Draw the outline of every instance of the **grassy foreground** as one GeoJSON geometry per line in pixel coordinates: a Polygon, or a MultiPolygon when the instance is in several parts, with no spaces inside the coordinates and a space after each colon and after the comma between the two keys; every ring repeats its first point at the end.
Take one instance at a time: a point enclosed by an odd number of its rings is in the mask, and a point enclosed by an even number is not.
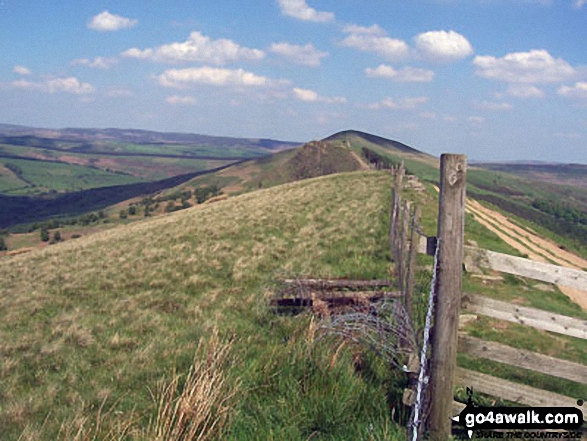
{"type": "Polygon", "coordinates": [[[281,317],[270,314],[266,303],[273,290],[272,280],[280,274],[368,278],[387,277],[388,198],[391,184],[390,175],[373,172],[356,172],[303,181],[245,195],[104,232],[23,255],[0,259],[0,396],[0,430],[4,439],[162,439],[171,427],[188,427],[220,439],[403,439],[402,429],[391,423],[392,379],[384,367],[367,359],[357,374],[352,363],[357,350],[326,339],[317,340],[316,325],[309,317],[281,317]],[[189,403],[201,409],[197,415],[186,410],[189,403]],[[182,400],[174,401],[183,392],[182,400]]]}

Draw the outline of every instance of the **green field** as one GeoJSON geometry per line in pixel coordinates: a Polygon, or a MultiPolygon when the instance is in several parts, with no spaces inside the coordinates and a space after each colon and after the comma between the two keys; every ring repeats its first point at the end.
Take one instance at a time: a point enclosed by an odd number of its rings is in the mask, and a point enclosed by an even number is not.
{"type": "Polygon", "coordinates": [[[109,172],[97,169],[76,165],[45,161],[34,161],[15,159],[0,158],[0,163],[3,167],[12,166],[15,170],[19,170],[18,177],[21,186],[16,188],[12,178],[0,180],[0,192],[9,195],[23,195],[45,193],[51,190],[60,192],[67,191],[76,191],[105,186],[120,185],[141,182],[142,180],[130,175],[109,172]]]}

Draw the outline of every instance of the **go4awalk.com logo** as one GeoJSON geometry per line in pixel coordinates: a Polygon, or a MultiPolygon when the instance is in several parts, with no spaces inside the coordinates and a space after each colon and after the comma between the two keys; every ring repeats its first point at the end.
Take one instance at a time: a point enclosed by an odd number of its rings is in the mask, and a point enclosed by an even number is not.
{"type": "MultiPolygon", "coordinates": [[[[577,407],[477,407],[472,404],[472,392],[468,387],[467,392],[469,396],[467,405],[459,415],[452,419],[464,428],[469,438],[477,437],[484,438],[521,439],[582,439],[582,427],[584,420],[583,412],[577,407]]],[[[583,401],[579,401],[577,405],[582,405],[583,401]]]]}

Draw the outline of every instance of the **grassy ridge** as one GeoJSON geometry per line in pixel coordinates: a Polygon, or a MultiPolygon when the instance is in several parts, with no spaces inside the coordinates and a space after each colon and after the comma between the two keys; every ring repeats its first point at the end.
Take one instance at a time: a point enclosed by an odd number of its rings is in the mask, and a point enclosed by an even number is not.
{"type": "Polygon", "coordinates": [[[16,439],[27,425],[42,431],[49,440],[80,410],[93,421],[101,406],[112,410],[112,421],[104,422],[104,428],[132,417],[138,434],[155,412],[150,392],[161,377],[187,371],[200,337],[207,337],[218,327],[222,337],[236,336],[228,381],[241,384],[238,405],[233,412],[229,439],[304,439],[312,435],[317,439],[368,439],[370,434],[393,440],[397,431],[390,423],[385,393],[389,379],[377,371],[376,362],[367,376],[354,374],[351,349],[344,347],[336,353],[327,341],[313,345],[308,322],[299,318],[276,317],[269,313],[264,300],[271,294],[271,279],[280,273],[336,277],[385,277],[387,273],[386,208],[390,185],[389,175],[375,173],[357,173],[310,180],[271,189],[116,229],[33,253],[0,260],[0,278],[6,282],[0,288],[0,349],[1,353],[0,426],[8,439],[16,439]]]}

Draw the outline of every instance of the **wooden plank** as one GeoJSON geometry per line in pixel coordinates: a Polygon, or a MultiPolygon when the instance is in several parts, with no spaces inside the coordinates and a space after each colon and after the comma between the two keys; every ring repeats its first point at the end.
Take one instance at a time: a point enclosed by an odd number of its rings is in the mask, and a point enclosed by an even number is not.
{"type": "Polygon", "coordinates": [[[335,293],[331,291],[315,292],[308,296],[300,297],[279,298],[270,300],[270,306],[278,311],[292,309],[300,310],[314,306],[314,300],[319,300],[327,303],[329,308],[334,308],[348,306],[360,306],[368,303],[372,303],[386,299],[398,299],[402,297],[402,294],[398,292],[378,291],[355,292],[335,293]]]}
{"type": "Polygon", "coordinates": [[[464,262],[465,266],[482,267],[502,272],[555,284],[562,285],[582,290],[587,290],[587,272],[536,261],[473,247],[466,246],[464,262]]]}
{"type": "Polygon", "coordinates": [[[393,286],[393,282],[390,280],[362,280],[340,279],[284,279],[279,282],[285,285],[296,287],[300,287],[324,290],[369,288],[370,287],[375,288],[388,287],[393,286]]]}
{"type": "Polygon", "coordinates": [[[526,350],[513,348],[502,344],[482,340],[460,333],[459,335],[458,348],[459,352],[464,352],[470,355],[491,360],[561,378],[581,383],[587,384],[587,366],[528,351],[526,350]]]}
{"type": "Polygon", "coordinates": [[[446,440],[450,435],[454,377],[454,371],[456,364],[458,325],[462,286],[462,272],[466,182],[466,159],[465,155],[443,154],[441,158],[438,228],[438,256],[436,301],[434,323],[434,331],[432,335],[430,367],[430,413],[427,422],[427,430],[434,440],[446,440]]]}
{"type": "Polygon", "coordinates": [[[540,329],[578,338],[587,339],[587,320],[583,320],[552,313],[545,311],[523,306],[515,305],[481,296],[467,293],[463,298],[463,305],[466,310],[475,313],[502,320],[504,320],[529,326],[540,329]]]}
{"type": "Polygon", "coordinates": [[[534,407],[577,407],[577,398],[573,398],[539,389],[480,373],[457,367],[455,379],[457,384],[470,387],[476,391],[506,400],[534,407]]]}
{"type": "Polygon", "coordinates": [[[456,416],[459,415],[466,406],[465,404],[458,402],[453,400],[452,405],[452,416],[456,416]]]}

